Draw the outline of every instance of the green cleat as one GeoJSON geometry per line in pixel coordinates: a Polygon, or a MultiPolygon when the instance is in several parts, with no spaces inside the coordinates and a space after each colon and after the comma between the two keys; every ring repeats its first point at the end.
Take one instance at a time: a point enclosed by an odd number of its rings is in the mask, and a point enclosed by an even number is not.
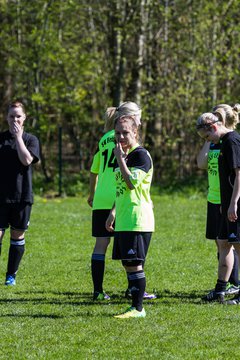
{"type": "Polygon", "coordinates": [[[99,301],[110,300],[110,296],[104,292],[100,293],[101,292],[94,292],[93,296],[93,300],[99,301]]]}
{"type": "Polygon", "coordinates": [[[129,307],[124,313],[117,315],[113,316],[116,318],[122,319],[137,318],[144,318],[146,316],[146,312],[145,312],[144,308],[140,311],[136,310],[136,308],[134,307],[129,307]]]}

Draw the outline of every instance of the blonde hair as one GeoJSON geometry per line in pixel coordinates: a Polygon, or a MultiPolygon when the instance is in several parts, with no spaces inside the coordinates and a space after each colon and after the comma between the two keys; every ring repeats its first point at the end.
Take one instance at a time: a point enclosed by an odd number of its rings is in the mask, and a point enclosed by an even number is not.
{"type": "Polygon", "coordinates": [[[237,124],[239,121],[240,104],[235,104],[232,108],[230,105],[224,104],[218,104],[220,105],[216,105],[213,109],[214,114],[216,114],[221,122],[228,128],[233,129],[235,129],[237,124]]]}
{"type": "Polygon", "coordinates": [[[104,129],[105,131],[109,131],[113,129],[115,124],[116,120],[124,116],[129,116],[133,117],[134,120],[137,126],[137,127],[141,125],[141,115],[142,111],[139,106],[135,103],[130,101],[126,101],[126,102],[121,103],[119,107],[108,107],[105,113],[105,124],[104,129]]]}
{"type": "Polygon", "coordinates": [[[24,104],[21,102],[17,100],[18,101],[14,101],[8,105],[8,111],[13,108],[15,108],[20,107],[25,115],[25,113],[26,113],[24,104]]]}
{"type": "Polygon", "coordinates": [[[211,126],[213,124],[219,122],[219,118],[213,113],[209,113],[211,112],[207,113],[203,113],[197,120],[197,122],[196,126],[197,130],[203,129],[208,130],[211,126]]]}
{"type": "Polygon", "coordinates": [[[235,104],[232,108],[230,105],[224,104],[219,104],[213,108],[213,112],[211,113],[205,113],[200,116],[197,121],[197,130],[203,129],[207,130],[210,128],[212,124],[216,123],[220,123],[222,124],[226,127],[230,129],[235,129],[236,126],[239,121],[240,104],[235,104]]]}

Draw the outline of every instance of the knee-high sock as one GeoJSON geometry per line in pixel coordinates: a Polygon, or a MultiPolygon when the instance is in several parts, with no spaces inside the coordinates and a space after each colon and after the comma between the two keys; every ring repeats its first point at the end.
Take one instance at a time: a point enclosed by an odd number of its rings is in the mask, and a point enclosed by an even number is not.
{"type": "Polygon", "coordinates": [[[22,258],[25,250],[25,239],[16,240],[11,238],[10,243],[9,253],[8,258],[7,275],[11,275],[15,276],[17,272],[22,258]]]}
{"type": "Polygon", "coordinates": [[[98,292],[102,293],[103,291],[103,282],[105,266],[105,255],[103,254],[99,254],[93,253],[92,255],[91,262],[92,280],[93,280],[94,292],[98,292]]]}
{"type": "Polygon", "coordinates": [[[127,273],[129,283],[132,296],[132,306],[136,308],[139,311],[143,310],[142,309],[143,298],[145,290],[146,284],[146,280],[145,275],[143,270],[142,270],[135,272],[127,273]]]}
{"type": "MultiPolygon", "coordinates": [[[[128,273],[127,272],[128,284],[128,289],[130,290],[131,287],[129,283],[128,273]]],[[[144,271],[145,260],[142,260],[142,268],[144,271]]]]}

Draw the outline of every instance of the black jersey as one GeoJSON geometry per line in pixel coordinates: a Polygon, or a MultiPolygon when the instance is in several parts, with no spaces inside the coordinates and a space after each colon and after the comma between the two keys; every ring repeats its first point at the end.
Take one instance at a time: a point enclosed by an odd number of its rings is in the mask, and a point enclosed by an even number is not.
{"type": "MultiPolygon", "coordinates": [[[[235,169],[240,168],[240,135],[235,131],[231,131],[224,135],[222,139],[222,143],[219,158],[219,170],[220,182],[221,202],[223,214],[226,215],[231,199],[235,177],[235,169]]],[[[238,202],[238,209],[240,209],[240,202],[238,202]]]]}
{"type": "MultiPolygon", "coordinates": [[[[28,166],[24,166],[19,159],[16,147],[16,142],[14,136],[8,131],[0,133],[0,203],[15,203],[24,202],[33,203],[32,182],[32,171],[31,164],[28,166]]],[[[23,140],[26,147],[33,157],[33,163],[38,162],[40,158],[39,153],[39,144],[38,140],[34,135],[23,132],[23,140]]]]}

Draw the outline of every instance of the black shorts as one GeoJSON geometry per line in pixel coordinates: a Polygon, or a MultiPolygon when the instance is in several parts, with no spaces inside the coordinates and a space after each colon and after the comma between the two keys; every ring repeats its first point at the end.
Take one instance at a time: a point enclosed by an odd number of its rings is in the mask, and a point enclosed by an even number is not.
{"type": "Polygon", "coordinates": [[[222,217],[220,210],[221,205],[219,204],[215,204],[208,202],[207,205],[207,212],[206,231],[206,238],[211,240],[215,240],[218,238],[221,221],[221,217],[222,217]]]}
{"type": "Polygon", "coordinates": [[[105,210],[93,210],[92,213],[92,236],[95,237],[110,237],[114,236],[114,233],[110,232],[108,232],[105,226],[106,221],[109,215],[111,209],[106,209],[108,210],[103,209],[105,210]]]}
{"type": "Polygon", "coordinates": [[[28,229],[29,224],[32,205],[33,204],[27,203],[12,203],[10,204],[0,204],[0,229],[5,229],[9,227],[9,224],[12,229],[18,230],[22,230],[24,231],[28,229]]]}
{"type": "Polygon", "coordinates": [[[144,232],[126,231],[121,232],[115,232],[114,237],[114,241],[112,258],[115,260],[145,260],[148,250],[152,234],[151,232],[144,232]]]}
{"type": "Polygon", "coordinates": [[[219,240],[227,240],[227,239],[231,240],[232,237],[237,238],[240,243],[240,222],[238,221],[234,222],[230,222],[227,217],[228,216],[222,216],[220,227],[219,236],[218,235],[219,240]]]}

